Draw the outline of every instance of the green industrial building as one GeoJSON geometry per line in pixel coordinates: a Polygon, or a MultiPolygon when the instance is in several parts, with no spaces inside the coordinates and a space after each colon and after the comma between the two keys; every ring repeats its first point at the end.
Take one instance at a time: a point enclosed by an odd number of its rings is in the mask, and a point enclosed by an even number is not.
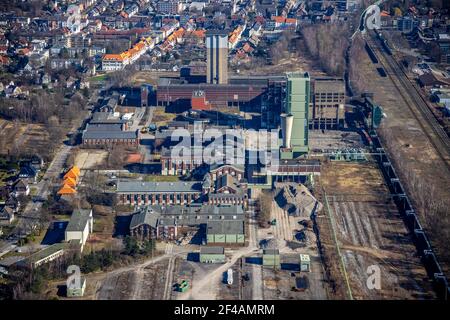
{"type": "Polygon", "coordinates": [[[224,249],[223,247],[201,247],[200,252],[200,262],[203,263],[223,263],[225,262],[225,258],[224,249]]]}
{"type": "Polygon", "coordinates": [[[207,244],[245,244],[245,239],[244,220],[216,220],[214,221],[207,221],[206,236],[207,244]]]}
{"type": "Polygon", "coordinates": [[[281,150],[281,159],[292,159],[308,152],[308,130],[309,126],[308,121],[309,117],[308,113],[310,100],[310,76],[306,71],[305,73],[287,73],[287,89],[285,110],[289,120],[288,124],[282,123],[283,136],[288,138],[283,141],[283,147],[281,150]]]}
{"type": "Polygon", "coordinates": [[[280,268],[280,257],[279,250],[277,249],[264,249],[263,252],[263,266],[271,267],[276,268],[280,268]]]}

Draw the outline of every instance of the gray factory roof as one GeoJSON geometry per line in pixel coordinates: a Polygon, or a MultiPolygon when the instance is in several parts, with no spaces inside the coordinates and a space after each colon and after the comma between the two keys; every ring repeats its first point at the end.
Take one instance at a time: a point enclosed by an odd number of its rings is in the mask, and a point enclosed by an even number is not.
{"type": "Polygon", "coordinates": [[[124,124],[118,123],[91,123],[87,125],[86,130],[90,132],[97,132],[101,131],[105,132],[116,131],[122,131],[122,125],[124,124]]]}
{"type": "Polygon", "coordinates": [[[128,121],[118,118],[119,117],[114,117],[112,113],[108,112],[95,112],[93,115],[91,121],[89,122],[93,124],[96,123],[125,123],[128,121]]]}
{"type": "Polygon", "coordinates": [[[242,206],[238,205],[208,205],[196,204],[192,204],[188,206],[177,205],[167,206],[155,205],[151,206],[147,206],[145,210],[149,212],[157,212],[163,215],[169,216],[170,215],[216,215],[214,216],[223,215],[243,215],[244,213],[242,206]]]}
{"type": "Polygon", "coordinates": [[[66,231],[83,231],[91,216],[92,209],[77,209],[73,211],[71,218],[66,228],[66,231]]]}
{"type": "Polygon", "coordinates": [[[242,220],[215,220],[213,221],[208,221],[207,224],[207,234],[244,234],[244,221],[242,220]]]}
{"type": "Polygon", "coordinates": [[[152,182],[130,181],[125,181],[119,180],[117,184],[117,188],[116,192],[121,193],[168,193],[179,192],[188,193],[199,192],[202,190],[202,186],[201,182],[197,181],[189,181],[167,182],[152,182]]]}
{"type": "Polygon", "coordinates": [[[89,130],[89,126],[83,133],[82,138],[85,139],[137,139],[138,135],[137,131],[111,131],[89,130]]]}
{"type": "Polygon", "coordinates": [[[142,224],[147,224],[153,227],[159,226],[178,225],[190,226],[202,224],[221,219],[220,221],[243,222],[244,214],[242,206],[234,205],[210,205],[192,204],[188,206],[175,205],[171,206],[157,206],[159,205],[145,207],[133,215],[130,225],[131,230],[132,229],[142,224]]]}
{"type": "Polygon", "coordinates": [[[133,213],[132,219],[130,224],[130,228],[132,229],[138,226],[143,224],[147,224],[153,227],[156,227],[158,221],[159,215],[152,212],[148,212],[145,210],[143,210],[134,214],[133,213]]]}
{"type": "Polygon", "coordinates": [[[201,247],[200,250],[200,254],[224,254],[224,248],[222,247],[201,247]]]}

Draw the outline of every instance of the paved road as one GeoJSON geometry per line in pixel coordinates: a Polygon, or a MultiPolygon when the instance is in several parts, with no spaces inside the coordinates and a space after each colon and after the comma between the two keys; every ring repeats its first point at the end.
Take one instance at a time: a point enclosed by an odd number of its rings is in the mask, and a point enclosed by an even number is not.
{"type": "MultiPolygon", "coordinates": [[[[35,185],[37,197],[45,199],[48,197],[53,181],[58,178],[64,166],[65,162],[73,147],[71,146],[63,145],[58,150],[53,160],[50,164],[42,179],[35,185]]],[[[25,231],[26,233],[31,232],[32,228],[36,226],[39,222],[40,213],[41,213],[42,202],[36,202],[30,201],[25,208],[23,213],[20,217],[16,229],[18,231],[25,231]]]]}
{"type": "MultiPolygon", "coordinates": [[[[141,144],[139,147],[140,152],[143,156],[142,163],[148,163],[152,161],[152,153],[151,155],[152,150],[150,145],[146,144],[141,144]]],[[[153,116],[154,106],[150,106],[148,110],[148,115],[145,124],[140,128],[144,127],[148,127],[151,124],[153,116]]],[[[153,139],[155,135],[149,134],[141,134],[141,141],[144,140],[153,139]]]]}
{"type": "MultiPolygon", "coordinates": [[[[60,181],[59,177],[65,165],[65,163],[70,153],[72,152],[73,146],[67,145],[63,143],[56,152],[52,161],[49,165],[42,179],[35,185],[37,198],[46,199],[50,193],[52,186],[56,185],[60,186],[60,181]]],[[[41,212],[42,202],[38,201],[36,202],[30,201],[26,206],[21,216],[19,216],[18,222],[13,233],[17,235],[21,235],[28,234],[38,226],[41,212]]],[[[92,103],[92,100],[97,99],[97,93],[94,93],[90,98],[88,103],[92,103]]],[[[86,118],[90,117],[91,113],[87,113],[86,118]]],[[[75,131],[75,127],[70,131],[75,131]]],[[[9,242],[13,244],[14,240],[9,242]]]]}
{"type": "MultiPolygon", "coordinates": [[[[252,273],[252,300],[263,300],[263,289],[262,285],[263,283],[262,270],[262,266],[254,263],[251,265],[252,273]]],[[[257,225],[258,225],[255,216],[254,207],[250,206],[251,211],[251,215],[248,220],[249,228],[249,246],[254,248],[258,246],[259,241],[257,231],[258,230],[257,225]]]]}

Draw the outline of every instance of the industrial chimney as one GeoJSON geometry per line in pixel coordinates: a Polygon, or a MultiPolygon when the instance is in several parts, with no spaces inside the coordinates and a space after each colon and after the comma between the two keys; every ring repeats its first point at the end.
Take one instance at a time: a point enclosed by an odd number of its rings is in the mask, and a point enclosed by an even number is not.
{"type": "Polygon", "coordinates": [[[294,118],[292,114],[287,114],[283,113],[282,115],[281,113],[281,126],[283,141],[283,148],[291,149],[291,139],[293,123],[294,118]]]}

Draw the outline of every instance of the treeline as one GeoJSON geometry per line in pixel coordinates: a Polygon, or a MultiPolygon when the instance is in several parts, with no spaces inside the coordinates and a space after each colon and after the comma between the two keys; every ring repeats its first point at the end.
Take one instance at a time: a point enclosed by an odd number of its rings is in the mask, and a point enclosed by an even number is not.
{"type": "Polygon", "coordinates": [[[367,79],[367,75],[361,72],[364,63],[368,63],[368,54],[365,48],[365,42],[363,38],[358,36],[354,38],[350,51],[349,76],[350,81],[352,89],[354,94],[360,94],[369,90],[369,84],[367,79]]]}
{"type": "Polygon", "coordinates": [[[261,228],[265,228],[269,227],[269,225],[271,214],[272,202],[273,198],[273,194],[271,191],[263,190],[262,190],[258,198],[258,211],[257,218],[258,224],[261,228]]]}
{"type": "Polygon", "coordinates": [[[34,269],[19,267],[9,270],[4,282],[0,283],[0,299],[34,299],[45,298],[45,290],[49,281],[65,279],[69,276],[66,269],[71,265],[79,266],[82,275],[98,271],[106,271],[113,265],[118,264],[129,263],[131,259],[146,257],[153,253],[155,249],[155,241],[151,240],[139,242],[129,236],[124,239],[124,251],[105,249],[97,251],[93,251],[85,255],[73,254],[67,254],[60,258],[34,269]]]}
{"type": "Polygon", "coordinates": [[[334,23],[332,24],[318,24],[304,27],[301,31],[306,48],[311,57],[319,63],[321,67],[327,74],[335,76],[342,76],[345,69],[345,52],[349,45],[349,41],[350,31],[347,23],[334,23]]]}
{"type": "Polygon", "coordinates": [[[29,123],[37,123],[48,124],[54,115],[56,117],[62,121],[76,119],[77,117],[84,108],[86,104],[86,97],[79,93],[74,94],[66,104],[63,90],[58,90],[55,92],[50,93],[44,90],[38,90],[40,91],[31,93],[28,99],[24,100],[4,98],[4,97],[0,98],[0,115],[7,119],[13,120],[17,119],[17,120],[29,123]]]}

